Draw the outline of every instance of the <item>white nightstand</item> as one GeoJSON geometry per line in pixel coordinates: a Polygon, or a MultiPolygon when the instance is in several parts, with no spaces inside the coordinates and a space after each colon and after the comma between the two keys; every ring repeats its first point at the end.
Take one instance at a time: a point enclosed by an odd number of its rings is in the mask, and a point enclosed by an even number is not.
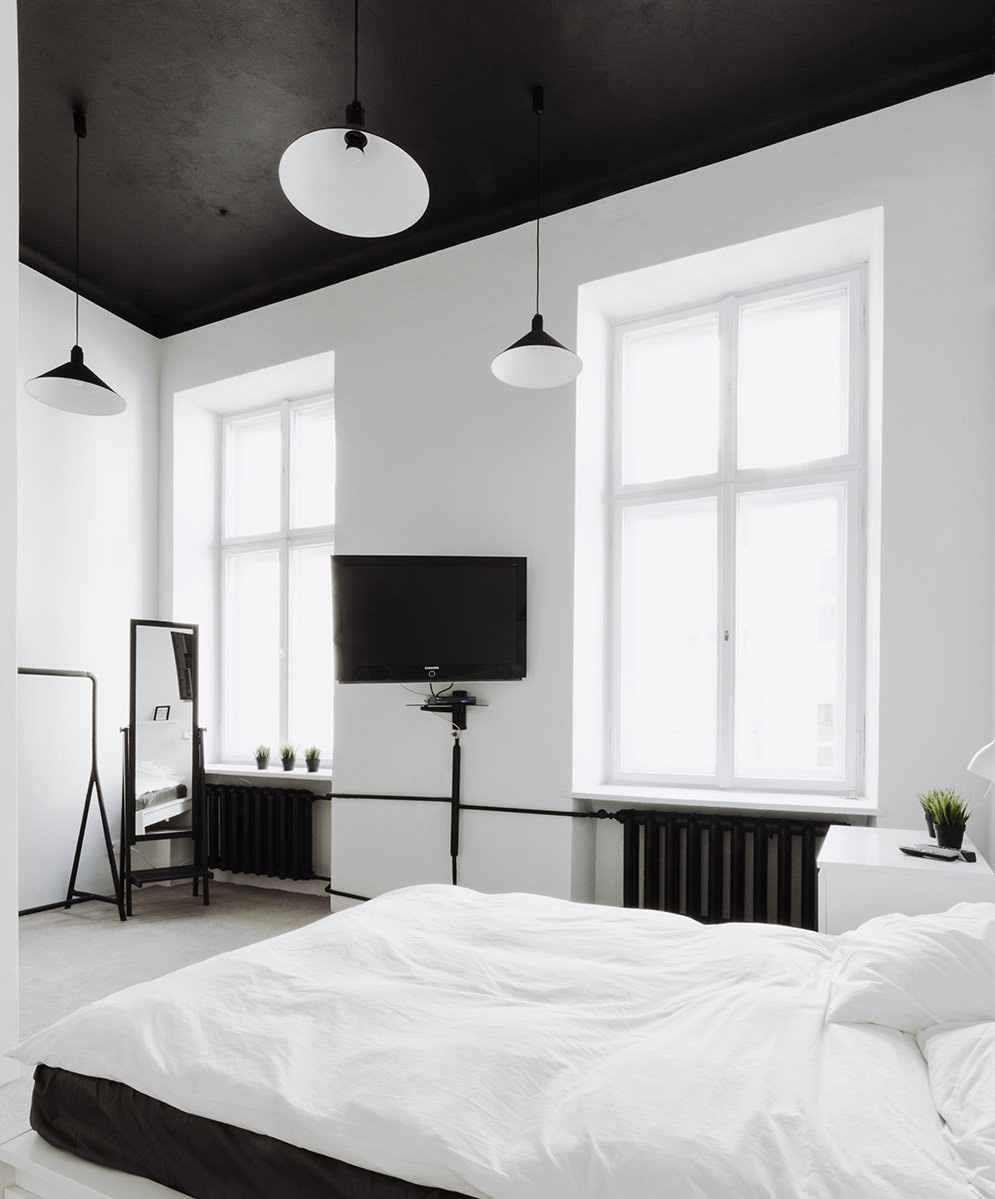
{"type": "MultiPolygon", "coordinates": [[[[915,830],[832,825],[818,854],[819,932],[837,934],[853,928],[874,916],[895,912],[912,915],[943,911],[960,902],[995,902],[995,873],[979,854],[976,863],[938,861],[906,855],[899,851],[899,845],[931,842],[925,827],[915,830]]],[[[974,850],[974,846],[965,838],[963,849],[974,850]]]]}

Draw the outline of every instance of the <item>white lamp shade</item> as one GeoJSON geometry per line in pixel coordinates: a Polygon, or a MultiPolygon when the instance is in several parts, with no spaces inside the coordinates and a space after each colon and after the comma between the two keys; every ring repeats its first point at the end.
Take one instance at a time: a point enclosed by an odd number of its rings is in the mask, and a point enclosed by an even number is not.
{"type": "Polygon", "coordinates": [[[83,415],[115,415],[125,410],[126,402],[83,363],[83,350],[78,346],[73,346],[69,361],[54,369],[30,380],[25,385],[26,391],[39,402],[58,409],[83,415]]]}
{"type": "Polygon", "coordinates": [[[279,181],[288,199],[306,218],[331,231],[357,237],[379,237],[395,234],[414,224],[425,212],[429,198],[429,186],[423,171],[411,156],[390,141],[364,130],[365,150],[346,149],[346,128],[317,130],[301,136],[288,146],[279,161],[279,181]]]}
{"type": "Polygon", "coordinates": [[[968,770],[990,780],[995,780],[995,739],[975,753],[968,765],[968,770]]]}
{"type": "Polygon", "coordinates": [[[541,314],[535,314],[530,332],[492,360],[492,372],[501,381],[512,386],[534,389],[543,389],[570,383],[580,374],[583,364],[578,356],[543,331],[541,314]]]}

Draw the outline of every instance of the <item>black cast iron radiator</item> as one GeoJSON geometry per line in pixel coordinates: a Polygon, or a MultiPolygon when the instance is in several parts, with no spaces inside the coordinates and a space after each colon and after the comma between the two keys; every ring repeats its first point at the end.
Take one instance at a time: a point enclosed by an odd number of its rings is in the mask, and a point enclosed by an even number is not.
{"type": "Polygon", "coordinates": [[[613,814],[623,825],[623,905],[681,913],[709,923],[737,920],[790,924],[809,929],[817,929],[816,853],[829,824],[810,820],[653,810],[624,810],[613,814]]]}
{"type": "Polygon", "coordinates": [[[308,790],[206,783],[205,794],[208,829],[208,867],[296,880],[314,878],[312,851],[312,805],[316,796],[308,790]]]}

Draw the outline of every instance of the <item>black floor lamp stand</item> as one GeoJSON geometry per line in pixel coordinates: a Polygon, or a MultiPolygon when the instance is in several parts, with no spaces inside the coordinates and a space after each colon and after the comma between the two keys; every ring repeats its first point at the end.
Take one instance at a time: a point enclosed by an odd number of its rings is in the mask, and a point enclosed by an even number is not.
{"type": "Polygon", "coordinates": [[[68,908],[75,903],[94,900],[110,903],[117,907],[121,921],[126,919],[122,882],[117,867],[97,766],[97,686],[95,676],[90,672],[18,667],[18,674],[89,679],[92,685],[91,702],[91,769],[67,892],[64,901],[22,910],[19,915],[63,907],[68,908]],[[102,895],[77,889],[76,882],[91,803],[95,794],[114,891],[113,895],[102,895]]]}

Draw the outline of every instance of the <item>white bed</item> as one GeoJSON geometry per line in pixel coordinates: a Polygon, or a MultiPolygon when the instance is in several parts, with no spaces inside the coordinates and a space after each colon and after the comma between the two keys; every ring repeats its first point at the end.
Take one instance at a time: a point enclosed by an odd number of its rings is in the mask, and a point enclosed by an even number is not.
{"type": "MultiPolygon", "coordinates": [[[[404,889],[273,940],[225,955],[111,996],[29,1039],[13,1052],[22,1061],[113,1080],[179,1109],[389,1176],[479,1199],[975,1199],[995,1194],[995,905],[960,905],[944,916],[882,918],[840,938],[765,924],[703,926],[681,916],[583,905],[526,895],[486,896],[457,887],[427,886],[404,889]]],[[[0,1152],[37,1195],[166,1196],[164,1187],[118,1191],[121,1175],[86,1165],[89,1190],[59,1190],[44,1179],[55,1161],[68,1177],[79,1164],[28,1135],[0,1152]]]]}
{"type": "Polygon", "coordinates": [[[135,797],[134,826],[136,834],[144,834],[150,827],[190,810],[192,802],[188,786],[177,772],[159,763],[146,761],[136,763],[135,778],[135,797]]]}

